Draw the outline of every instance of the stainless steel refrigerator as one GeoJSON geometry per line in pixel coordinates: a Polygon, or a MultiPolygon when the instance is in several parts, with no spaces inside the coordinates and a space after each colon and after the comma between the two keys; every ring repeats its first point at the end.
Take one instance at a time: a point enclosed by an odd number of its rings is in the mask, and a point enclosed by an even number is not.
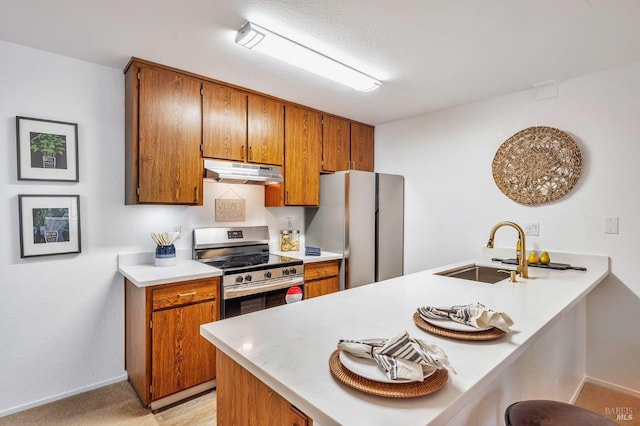
{"type": "Polygon", "coordinates": [[[404,176],[351,170],[320,176],[320,208],[305,208],[305,242],[307,246],[319,247],[324,250],[343,254],[343,266],[341,270],[341,289],[347,289],[403,275],[404,225],[404,176]]]}

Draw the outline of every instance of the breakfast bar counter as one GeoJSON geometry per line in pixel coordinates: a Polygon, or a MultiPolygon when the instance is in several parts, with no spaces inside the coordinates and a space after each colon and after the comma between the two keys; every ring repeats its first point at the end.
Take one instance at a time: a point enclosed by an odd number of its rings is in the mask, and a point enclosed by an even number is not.
{"type": "MultiPolygon", "coordinates": [[[[511,284],[506,274],[504,280],[491,284],[438,275],[434,273],[469,264],[516,269],[490,259],[514,256],[511,249],[484,249],[481,257],[304,301],[203,325],[200,333],[217,348],[220,360],[229,360],[271,389],[317,425],[382,425],[501,424],[504,410],[511,402],[524,399],[552,399],[569,401],[579,389],[585,375],[586,319],[586,295],[609,274],[609,258],[604,256],[551,253],[553,261],[586,267],[586,271],[529,268],[529,278],[511,284]],[[445,351],[455,372],[449,372],[447,383],[433,394],[413,398],[390,398],[372,395],[352,388],[334,379],[329,368],[329,359],[340,339],[391,338],[405,331],[411,336],[437,345],[445,351]],[[414,324],[413,315],[420,306],[450,306],[480,302],[494,311],[507,313],[514,321],[511,332],[495,340],[468,341],[439,336],[423,331],[414,324]]],[[[234,378],[221,373],[218,363],[218,424],[228,424],[238,414],[228,412],[229,388],[241,388],[241,381],[230,383],[234,378]]],[[[262,413],[260,404],[246,403],[246,399],[233,401],[238,409],[266,421],[269,409],[262,413]]]]}

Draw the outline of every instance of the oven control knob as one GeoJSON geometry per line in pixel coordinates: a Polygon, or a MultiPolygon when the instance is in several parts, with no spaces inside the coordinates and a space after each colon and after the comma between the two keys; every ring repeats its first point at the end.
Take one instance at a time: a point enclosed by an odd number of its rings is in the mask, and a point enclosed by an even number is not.
{"type": "Polygon", "coordinates": [[[266,271],[264,274],[264,277],[267,278],[267,279],[272,277],[272,273],[270,271],[266,271]]]}
{"type": "Polygon", "coordinates": [[[238,283],[242,283],[243,281],[243,277],[239,275],[235,278],[235,281],[238,283]]]}
{"type": "Polygon", "coordinates": [[[282,274],[286,276],[287,275],[289,275],[289,270],[285,268],[284,270],[283,268],[282,274]]]}
{"type": "Polygon", "coordinates": [[[244,277],[244,279],[245,281],[250,282],[252,280],[252,276],[248,274],[244,277]]]}
{"type": "Polygon", "coordinates": [[[291,267],[293,268],[290,268],[290,273],[292,274],[296,274],[297,271],[295,267],[291,267]]]}

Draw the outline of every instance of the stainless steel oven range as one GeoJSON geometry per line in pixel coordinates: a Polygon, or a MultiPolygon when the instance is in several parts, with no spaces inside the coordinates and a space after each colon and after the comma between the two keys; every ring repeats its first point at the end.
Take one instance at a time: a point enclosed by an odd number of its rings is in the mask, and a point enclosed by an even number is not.
{"type": "Polygon", "coordinates": [[[304,266],[302,260],[276,255],[269,253],[269,232],[267,226],[256,226],[252,227],[208,228],[193,229],[193,259],[223,270],[220,293],[220,318],[223,319],[280,305],[301,299],[304,289],[304,266]]]}

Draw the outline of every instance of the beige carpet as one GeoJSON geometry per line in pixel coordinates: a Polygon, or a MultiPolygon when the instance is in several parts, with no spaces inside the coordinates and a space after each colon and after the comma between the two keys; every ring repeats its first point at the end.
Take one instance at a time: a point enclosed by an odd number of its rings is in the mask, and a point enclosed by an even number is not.
{"type": "Polygon", "coordinates": [[[640,426],[640,399],[631,395],[587,382],[584,385],[578,397],[573,404],[590,410],[609,418],[620,425],[625,426],[640,426]]]}
{"type": "Polygon", "coordinates": [[[18,413],[0,419],[0,426],[29,425],[65,426],[108,425],[156,426],[199,425],[216,425],[215,412],[215,392],[210,392],[176,406],[154,413],[142,406],[135,393],[127,380],[118,383],[18,413]]]}
{"type": "MultiPolygon", "coordinates": [[[[216,408],[215,391],[209,392],[170,408],[153,413],[148,409],[143,408],[129,382],[124,381],[9,416],[0,418],[0,426],[28,425],[67,426],[105,425],[178,426],[182,425],[197,426],[216,426],[216,408]]],[[[608,417],[623,426],[640,426],[640,398],[590,383],[586,382],[574,404],[608,417]],[[618,415],[626,416],[617,419],[618,415]]]]}

